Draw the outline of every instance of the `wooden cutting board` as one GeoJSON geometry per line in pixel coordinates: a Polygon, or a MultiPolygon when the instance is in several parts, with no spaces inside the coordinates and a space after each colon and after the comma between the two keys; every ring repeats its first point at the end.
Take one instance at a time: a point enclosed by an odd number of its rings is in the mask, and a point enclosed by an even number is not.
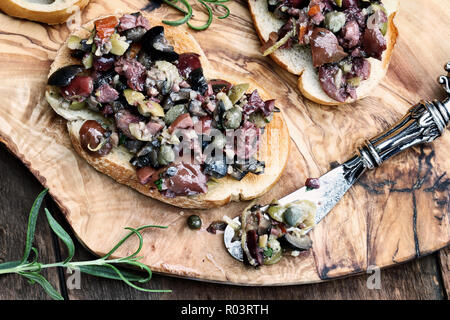
{"type": "MultiPolygon", "coordinates": [[[[218,209],[205,211],[182,210],[145,197],[97,172],[74,153],[63,120],[52,111],[43,98],[47,72],[56,52],[69,33],[67,26],[48,26],[12,18],[0,13],[0,140],[27,165],[34,174],[50,191],[79,239],[87,248],[100,255],[106,253],[126,232],[123,228],[149,224],[168,225],[168,230],[149,230],[144,233],[143,261],[156,272],[200,280],[249,285],[297,284],[321,281],[362,272],[370,266],[386,267],[433,252],[449,244],[450,133],[431,145],[415,148],[393,159],[377,170],[366,174],[348,193],[333,211],[312,233],[313,249],[296,258],[289,256],[276,265],[255,270],[244,266],[231,258],[224,247],[221,234],[212,235],[204,229],[213,221],[222,219],[222,215],[237,216],[248,203],[234,203],[218,209]],[[186,218],[193,213],[200,215],[203,221],[202,231],[192,231],[186,227],[186,218]]],[[[307,177],[316,177],[328,171],[335,163],[347,160],[364,140],[386,129],[404,115],[410,106],[422,99],[444,98],[436,79],[443,71],[442,67],[450,58],[449,28],[450,10],[444,1],[401,0],[401,9],[396,21],[400,35],[386,80],[367,98],[357,103],[340,107],[323,107],[305,100],[296,89],[296,77],[282,70],[259,52],[260,43],[255,32],[244,0],[229,3],[232,14],[227,20],[216,20],[208,31],[194,33],[214,67],[224,73],[242,74],[253,78],[270,91],[285,115],[293,142],[289,163],[279,183],[265,196],[260,199],[262,203],[287,194],[302,186],[307,177]]],[[[93,0],[81,16],[83,23],[100,15],[121,11],[136,11],[149,5],[145,0],[93,0]]],[[[178,17],[172,9],[164,6],[153,11],[156,16],[174,18],[178,17]]],[[[116,254],[124,256],[133,252],[138,241],[130,241],[116,254]]],[[[196,19],[202,19],[201,8],[197,6],[196,19]]]]}

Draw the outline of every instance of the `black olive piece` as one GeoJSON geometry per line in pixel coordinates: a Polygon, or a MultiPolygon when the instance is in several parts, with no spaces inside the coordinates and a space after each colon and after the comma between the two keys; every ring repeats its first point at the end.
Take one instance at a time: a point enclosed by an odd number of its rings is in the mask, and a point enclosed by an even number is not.
{"type": "Polygon", "coordinates": [[[180,89],[180,91],[176,92],[171,92],[169,96],[172,101],[177,104],[183,104],[189,102],[190,98],[190,89],[180,89]]]}
{"type": "Polygon", "coordinates": [[[268,0],[268,8],[269,12],[274,12],[276,8],[279,3],[279,0],[268,0]]]}
{"type": "Polygon", "coordinates": [[[91,43],[92,44],[87,44],[88,39],[85,39],[80,42],[81,46],[81,47],[80,51],[81,50],[86,53],[88,52],[92,52],[92,50],[93,44],[91,43]]]}
{"type": "Polygon", "coordinates": [[[132,153],[134,154],[138,152],[143,146],[144,144],[143,142],[138,140],[134,140],[127,138],[124,142],[124,146],[132,153]]]}
{"type": "Polygon", "coordinates": [[[294,250],[307,250],[311,247],[312,243],[310,237],[305,235],[301,236],[297,233],[287,233],[282,237],[278,239],[278,240],[283,248],[294,250]]]}
{"type": "Polygon", "coordinates": [[[114,113],[116,113],[122,109],[124,109],[126,104],[125,103],[124,101],[120,101],[123,99],[119,99],[119,100],[114,101],[110,103],[110,104],[114,111],[114,113]]]}
{"type": "Polygon", "coordinates": [[[174,101],[169,97],[171,96],[169,96],[164,100],[162,105],[165,111],[166,111],[175,105],[174,101]]]}
{"type": "Polygon", "coordinates": [[[143,50],[141,50],[138,55],[138,62],[142,64],[147,70],[151,69],[152,65],[153,65],[152,60],[150,54],[149,54],[143,50]]]}
{"type": "Polygon", "coordinates": [[[263,216],[260,220],[259,222],[257,231],[259,236],[267,234],[269,236],[272,228],[272,222],[268,219],[267,219],[263,216]]]}
{"type": "Polygon", "coordinates": [[[197,68],[190,73],[188,81],[191,86],[193,90],[197,91],[202,95],[204,95],[208,89],[208,83],[205,77],[204,78],[203,69],[201,68],[197,68]]]}
{"type": "Polygon", "coordinates": [[[202,221],[200,217],[197,215],[192,215],[188,217],[187,222],[188,225],[190,229],[192,229],[196,230],[200,229],[202,225],[202,221]]]}
{"type": "Polygon", "coordinates": [[[142,27],[134,27],[136,28],[129,29],[122,32],[122,35],[132,42],[136,42],[140,41],[145,34],[146,33],[146,29],[142,27]]]}
{"type": "Polygon", "coordinates": [[[207,229],[206,229],[209,233],[216,234],[217,231],[223,231],[226,229],[227,225],[227,223],[222,221],[213,221],[207,229]]]}
{"type": "Polygon", "coordinates": [[[160,91],[160,93],[164,96],[165,96],[171,92],[172,86],[172,82],[168,81],[169,80],[164,80],[159,87],[160,91]]]}
{"type": "Polygon", "coordinates": [[[238,169],[233,167],[233,172],[229,175],[240,182],[248,173],[249,172],[242,171],[238,169]]]}
{"type": "Polygon", "coordinates": [[[49,77],[48,81],[48,85],[60,87],[63,87],[69,85],[74,78],[80,73],[84,71],[84,67],[81,65],[70,65],[61,68],[56,71],[49,77]]]}
{"type": "Polygon", "coordinates": [[[155,139],[156,140],[153,140],[150,142],[153,147],[158,148],[161,146],[161,142],[159,140],[155,139]]]}
{"type": "MultiPolygon", "coordinates": [[[[125,77],[121,76],[120,76],[118,80],[119,81],[115,81],[114,86],[114,87],[117,91],[122,92],[127,89],[128,89],[127,80],[125,77]]],[[[114,80],[114,76],[115,76],[114,74],[113,78],[114,80]]]]}
{"type": "Polygon", "coordinates": [[[112,69],[100,74],[94,82],[94,90],[98,89],[100,87],[105,84],[111,84],[112,81],[114,76],[115,76],[115,71],[112,69]]]}
{"type": "Polygon", "coordinates": [[[204,151],[210,143],[211,141],[202,140],[202,150],[204,151]]]}
{"type": "Polygon", "coordinates": [[[140,157],[148,155],[154,148],[151,144],[150,142],[146,143],[136,154],[137,157],[140,157]]]}
{"type": "Polygon", "coordinates": [[[160,26],[156,26],[148,30],[144,35],[141,40],[142,46],[145,52],[149,53],[153,60],[164,60],[170,62],[178,60],[179,56],[175,51],[174,53],[174,48],[170,45],[164,35],[164,27],[160,26]]]}
{"type": "Polygon", "coordinates": [[[225,177],[227,173],[228,166],[227,166],[225,158],[219,159],[215,159],[215,157],[210,157],[205,160],[205,162],[204,173],[218,179],[225,177]]]}
{"type": "Polygon", "coordinates": [[[207,114],[207,113],[202,107],[202,102],[194,99],[190,101],[188,109],[191,114],[192,115],[200,117],[206,116],[207,114]]]}
{"type": "Polygon", "coordinates": [[[85,56],[85,52],[81,50],[76,49],[71,52],[71,55],[73,58],[81,60],[85,56]]]}

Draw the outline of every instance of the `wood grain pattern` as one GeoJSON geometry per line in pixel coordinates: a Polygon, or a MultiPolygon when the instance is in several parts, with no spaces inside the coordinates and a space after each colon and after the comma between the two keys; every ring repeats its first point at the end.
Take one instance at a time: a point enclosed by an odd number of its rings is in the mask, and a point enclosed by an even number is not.
{"type": "Polygon", "coordinates": [[[450,247],[447,247],[439,252],[439,256],[440,268],[442,279],[443,284],[447,299],[449,299],[450,297],[450,247]]]}
{"type": "MultiPolygon", "coordinates": [[[[381,271],[381,290],[369,290],[366,285],[368,274],[362,275],[339,280],[307,285],[282,287],[241,287],[206,283],[157,275],[144,287],[151,289],[172,289],[173,293],[165,295],[145,293],[135,290],[120,282],[85,275],[81,275],[80,289],[69,289],[66,284],[69,274],[61,272],[59,291],[69,300],[124,300],[169,299],[173,300],[220,299],[256,300],[273,299],[283,300],[296,299],[446,299],[444,283],[439,276],[440,269],[436,255],[429,256],[381,271]]],[[[3,231],[0,235],[0,250],[2,260],[19,257],[9,250],[8,239],[22,239],[24,232],[23,228],[29,209],[24,207],[31,204],[39,189],[39,183],[19,160],[6,150],[4,145],[0,143],[0,173],[1,171],[0,190],[8,190],[0,200],[2,211],[0,219],[3,231]],[[23,212],[16,206],[17,200],[24,204],[23,212]]],[[[0,277],[0,285],[5,289],[0,291],[1,300],[24,299],[45,299],[49,297],[38,287],[33,287],[14,274],[0,277]]],[[[35,243],[42,259],[46,261],[59,261],[67,255],[64,243],[54,246],[55,255],[52,255],[53,248],[49,230],[43,224],[39,224],[36,230],[36,239],[46,239],[35,243]]],[[[66,230],[71,229],[56,205],[47,196],[45,205],[66,230]]],[[[76,250],[74,261],[82,261],[96,258],[75,240],[76,250]]],[[[58,289],[56,276],[53,272],[49,279],[58,289]]]]}
{"type": "MultiPolygon", "coordinates": [[[[46,74],[57,49],[70,32],[66,27],[46,27],[0,15],[0,54],[2,82],[0,86],[0,140],[22,159],[43,184],[48,187],[80,241],[97,254],[105,253],[124,234],[123,227],[152,223],[169,225],[169,230],[152,230],[144,233],[144,260],[154,271],[184,277],[246,285],[266,285],[316,282],[361,272],[371,265],[385,267],[433,252],[450,244],[448,174],[450,170],[450,138],[448,134],[431,146],[420,147],[399,156],[377,170],[366,175],[345,197],[328,217],[313,231],[314,248],[299,258],[288,257],[278,265],[254,270],[236,263],[226,252],[220,235],[211,235],[203,229],[197,233],[186,228],[185,218],[194,212],[202,217],[205,227],[225,214],[236,216],[246,204],[233,203],[221,209],[205,211],[183,211],[144,197],[96,172],[73,152],[62,120],[53,113],[42,98],[46,74]]],[[[369,97],[357,103],[336,108],[319,106],[302,98],[296,90],[296,77],[282,70],[259,53],[259,43],[243,0],[230,3],[232,15],[224,21],[216,20],[208,31],[194,34],[216,69],[224,73],[241,74],[258,80],[259,84],[271,90],[287,119],[292,139],[297,147],[292,150],[288,167],[280,181],[260,202],[265,202],[286,194],[303,185],[306,178],[323,174],[336,162],[345,161],[362,141],[387,128],[403,115],[411,104],[423,98],[443,97],[434,79],[442,72],[442,65],[448,60],[449,44],[441,42],[450,13],[441,1],[430,1],[425,7],[417,0],[402,6],[396,22],[401,33],[387,78],[369,97]],[[430,21],[418,28],[417,21],[430,21]]],[[[134,11],[146,6],[148,1],[130,0],[112,1],[99,0],[91,2],[83,14],[83,23],[99,15],[121,10],[134,11]]],[[[153,13],[159,16],[175,17],[173,10],[162,7],[153,13]]],[[[117,254],[125,255],[133,250],[136,243],[131,242],[117,254]]]]}
{"type": "MultiPolygon", "coordinates": [[[[0,181],[0,263],[18,260],[22,258],[25,247],[28,217],[31,207],[36,196],[43,190],[40,184],[24,166],[18,161],[11,161],[13,156],[7,153],[2,145],[0,152],[0,181]]],[[[16,274],[0,275],[0,300],[23,299],[31,299],[40,300],[51,299],[39,285],[31,285],[27,279],[16,274]]],[[[37,221],[35,239],[32,245],[37,248],[40,256],[40,261],[44,261],[50,263],[56,262],[52,233],[45,218],[44,210],[41,210],[40,215],[37,221]]],[[[58,292],[61,290],[58,274],[58,270],[54,269],[42,270],[42,275],[49,280],[58,292]]]]}

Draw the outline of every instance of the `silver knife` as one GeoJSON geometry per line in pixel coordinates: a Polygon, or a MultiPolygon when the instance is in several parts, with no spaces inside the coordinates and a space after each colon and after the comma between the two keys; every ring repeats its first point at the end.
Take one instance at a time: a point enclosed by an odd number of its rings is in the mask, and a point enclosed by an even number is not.
{"type": "MultiPolygon", "coordinates": [[[[439,82],[447,93],[447,98],[443,101],[423,101],[412,107],[400,121],[389,130],[369,140],[357,150],[356,154],[349,160],[319,178],[319,188],[310,190],[305,186],[277,201],[281,205],[286,205],[295,201],[308,200],[315,202],[317,206],[315,219],[316,225],[329,213],[360,176],[368,170],[372,170],[378,167],[388,159],[409,148],[420,144],[432,142],[443,134],[450,121],[450,62],[444,67],[448,75],[439,77],[439,82]]],[[[243,261],[243,254],[240,240],[232,241],[236,233],[231,226],[227,226],[224,233],[224,239],[225,245],[231,255],[238,260],[243,261]]],[[[239,224],[239,217],[235,217],[234,221],[239,224]]],[[[262,212],[267,209],[268,205],[261,208],[262,212]]]]}

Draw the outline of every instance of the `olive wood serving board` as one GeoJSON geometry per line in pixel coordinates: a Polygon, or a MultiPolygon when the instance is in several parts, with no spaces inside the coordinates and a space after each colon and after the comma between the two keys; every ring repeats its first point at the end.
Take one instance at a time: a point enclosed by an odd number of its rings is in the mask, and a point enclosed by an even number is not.
{"type": "MultiPolygon", "coordinates": [[[[256,270],[239,263],[229,256],[222,242],[222,235],[205,231],[211,222],[222,219],[223,215],[237,216],[248,203],[235,203],[213,210],[182,210],[148,198],[94,170],[72,150],[64,121],[52,111],[43,98],[47,73],[58,49],[69,34],[68,26],[49,26],[13,18],[0,13],[0,140],[25,163],[37,178],[48,188],[81,242],[96,254],[105,254],[126,232],[123,227],[151,224],[168,225],[168,230],[148,230],[144,232],[143,261],[156,272],[202,280],[247,285],[283,285],[316,282],[363,272],[370,266],[384,267],[399,263],[433,252],[449,244],[450,133],[428,146],[417,147],[389,161],[377,170],[366,174],[347,194],[328,217],[312,231],[313,249],[297,257],[287,257],[278,264],[256,270]],[[186,218],[193,213],[201,216],[204,225],[200,231],[191,231],[186,224],[186,218]]],[[[264,203],[287,194],[302,186],[307,177],[316,177],[326,172],[335,164],[347,160],[363,141],[386,129],[404,115],[410,106],[422,99],[443,98],[443,93],[436,81],[450,57],[449,10],[446,2],[438,0],[429,1],[415,0],[401,1],[401,8],[396,20],[400,35],[386,80],[375,89],[370,97],[356,103],[339,107],[324,107],[308,101],[301,96],[296,88],[297,77],[284,71],[268,58],[262,57],[259,51],[260,44],[254,29],[244,0],[230,2],[231,17],[215,21],[207,31],[194,33],[213,66],[221,72],[251,77],[270,92],[285,115],[293,142],[288,165],[280,181],[260,201],[264,203]]],[[[158,17],[179,18],[178,14],[167,6],[159,7],[144,0],[93,0],[82,14],[82,24],[100,15],[122,11],[152,10],[158,17]]],[[[117,256],[124,256],[133,252],[137,244],[137,240],[128,242],[117,252],[117,256]]],[[[197,24],[204,18],[200,7],[195,5],[197,24]]],[[[221,7],[215,13],[224,14],[221,7]]]]}

